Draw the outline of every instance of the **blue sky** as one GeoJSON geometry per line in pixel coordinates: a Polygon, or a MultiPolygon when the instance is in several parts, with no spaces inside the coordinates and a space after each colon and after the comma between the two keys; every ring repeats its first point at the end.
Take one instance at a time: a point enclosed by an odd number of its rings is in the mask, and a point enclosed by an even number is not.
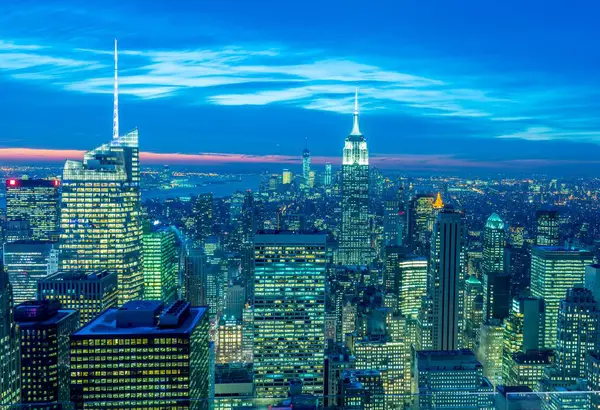
{"type": "Polygon", "coordinates": [[[353,93],[358,86],[361,105],[361,126],[374,157],[402,158],[396,165],[420,168],[470,168],[539,170],[569,168],[594,170],[600,160],[600,53],[597,43],[600,38],[600,6],[597,2],[511,1],[323,1],[283,2],[258,0],[158,1],[97,2],[4,0],[0,7],[0,148],[88,149],[110,138],[112,123],[112,39],[118,37],[120,53],[120,115],[122,130],[139,126],[142,150],[163,153],[225,153],[287,156],[300,154],[306,136],[314,156],[340,157],[343,140],[350,130],[353,93]]]}

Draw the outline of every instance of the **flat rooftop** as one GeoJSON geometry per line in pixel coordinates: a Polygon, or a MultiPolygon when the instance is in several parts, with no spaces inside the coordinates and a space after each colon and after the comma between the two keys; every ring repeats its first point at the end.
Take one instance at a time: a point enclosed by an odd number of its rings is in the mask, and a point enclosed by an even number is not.
{"type": "Polygon", "coordinates": [[[100,280],[109,276],[113,274],[116,278],[116,273],[111,271],[103,270],[97,271],[58,271],[50,275],[41,281],[43,282],[52,281],[88,281],[100,280]]]}
{"type": "MultiPolygon", "coordinates": [[[[175,326],[167,327],[159,326],[157,321],[151,325],[144,321],[141,321],[139,326],[134,323],[128,327],[122,327],[118,326],[117,321],[118,308],[112,308],[108,309],[95,319],[74,333],[72,337],[81,338],[92,337],[149,335],[162,336],[190,334],[197,325],[203,316],[207,315],[208,307],[193,307],[189,309],[189,314],[182,319],[180,323],[175,326]]],[[[129,311],[138,311],[140,316],[147,314],[149,312],[155,312],[161,308],[161,303],[154,301],[135,301],[126,303],[121,309],[124,307],[129,311]]],[[[166,311],[168,307],[161,311],[166,311]]]]}
{"type": "Polygon", "coordinates": [[[307,244],[314,245],[320,245],[325,246],[326,242],[326,234],[318,232],[303,232],[297,233],[289,231],[259,231],[254,237],[255,246],[260,245],[283,244],[281,245],[294,244],[303,245],[307,244]]]}

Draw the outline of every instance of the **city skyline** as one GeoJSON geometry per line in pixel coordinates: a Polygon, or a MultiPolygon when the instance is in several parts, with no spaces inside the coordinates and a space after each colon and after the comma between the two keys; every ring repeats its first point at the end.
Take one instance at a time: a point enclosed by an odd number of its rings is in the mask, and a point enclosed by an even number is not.
{"type": "Polygon", "coordinates": [[[109,2],[102,12],[64,1],[51,6],[9,2],[0,7],[5,16],[0,21],[0,84],[11,97],[0,100],[0,109],[12,114],[0,129],[0,161],[56,161],[80,157],[85,148],[105,140],[111,130],[112,38],[120,39],[121,133],[139,125],[143,135],[141,159],[148,164],[299,164],[306,137],[315,164],[340,163],[339,146],[349,131],[354,88],[359,87],[363,131],[369,136],[372,164],[380,168],[418,170],[476,170],[543,171],[555,167],[587,173],[600,162],[593,85],[597,80],[594,64],[600,57],[582,41],[595,34],[588,13],[546,7],[542,19],[533,18],[538,11],[534,4],[521,5],[515,15],[513,1],[501,9],[470,3],[469,11],[448,9],[443,3],[421,8],[408,7],[402,2],[365,12],[333,2],[310,14],[311,4],[301,10],[282,7],[265,14],[259,8],[240,4],[233,13],[225,4],[207,3],[187,11],[157,1],[141,12],[128,5],[109,2]],[[307,19],[315,21],[308,33],[299,23],[307,19]],[[42,28],[33,26],[41,16],[50,16],[42,28]],[[577,26],[568,19],[578,18],[577,26]]]}

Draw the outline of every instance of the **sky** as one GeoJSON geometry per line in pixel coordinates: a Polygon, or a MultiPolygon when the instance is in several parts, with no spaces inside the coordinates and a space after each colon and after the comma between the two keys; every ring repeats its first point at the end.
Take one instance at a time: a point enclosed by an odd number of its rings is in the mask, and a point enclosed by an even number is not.
{"type": "Polygon", "coordinates": [[[393,169],[595,173],[600,166],[600,36],[600,3],[593,1],[485,1],[457,0],[295,1],[255,0],[145,1],[139,0],[102,2],[3,0],[0,4],[0,161],[58,161],[75,156],[112,138],[113,38],[119,41],[120,132],[139,127],[142,158],[146,163],[197,163],[205,166],[247,164],[297,164],[306,140],[316,164],[340,161],[343,142],[351,129],[354,92],[358,87],[361,130],[367,139],[373,166],[393,169]]]}

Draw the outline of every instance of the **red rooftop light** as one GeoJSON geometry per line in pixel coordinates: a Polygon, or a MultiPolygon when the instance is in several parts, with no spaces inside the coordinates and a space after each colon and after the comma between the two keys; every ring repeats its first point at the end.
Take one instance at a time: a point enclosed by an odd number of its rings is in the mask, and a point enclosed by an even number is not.
{"type": "Polygon", "coordinates": [[[14,179],[10,179],[9,181],[9,185],[11,186],[15,186],[16,184],[16,180],[14,179]]]}

